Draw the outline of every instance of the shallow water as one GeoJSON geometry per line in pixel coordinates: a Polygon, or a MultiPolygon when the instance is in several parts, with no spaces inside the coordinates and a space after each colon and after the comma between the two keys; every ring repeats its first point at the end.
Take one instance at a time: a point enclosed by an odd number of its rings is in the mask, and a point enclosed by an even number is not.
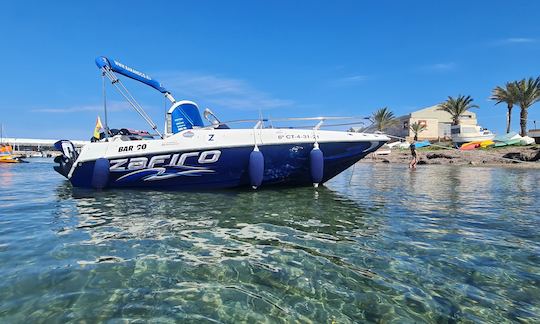
{"type": "Polygon", "coordinates": [[[152,191],[110,190],[100,192],[76,190],[52,169],[51,160],[35,160],[30,164],[0,165],[0,322],[90,322],[152,319],[156,322],[221,322],[225,323],[286,322],[342,323],[355,322],[540,322],[540,172],[534,170],[440,166],[421,166],[414,172],[400,165],[358,164],[317,190],[309,188],[251,191],[223,191],[215,193],[184,193],[152,191]]]}

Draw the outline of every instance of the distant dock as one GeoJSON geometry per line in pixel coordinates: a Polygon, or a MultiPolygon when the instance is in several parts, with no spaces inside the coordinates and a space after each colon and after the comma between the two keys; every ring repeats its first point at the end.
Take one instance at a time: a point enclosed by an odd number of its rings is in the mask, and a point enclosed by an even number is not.
{"type": "MultiPolygon", "coordinates": [[[[56,150],[53,144],[59,140],[45,139],[19,138],[3,138],[2,143],[10,144],[13,148],[15,155],[20,155],[30,157],[34,157],[39,155],[37,154],[41,154],[41,156],[48,156],[55,155],[56,150]]],[[[90,142],[88,141],[73,140],[72,142],[76,148],[80,148],[90,142]]]]}

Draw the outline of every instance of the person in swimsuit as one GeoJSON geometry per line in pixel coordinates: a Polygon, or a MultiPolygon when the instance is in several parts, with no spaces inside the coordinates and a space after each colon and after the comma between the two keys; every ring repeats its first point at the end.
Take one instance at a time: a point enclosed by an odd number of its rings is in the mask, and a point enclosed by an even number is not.
{"type": "Polygon", "coordinates": [[[410,148],[412,159],[409,165],[409,168],[415,169],[418,162],[418,155],[416,150],[416,146],[414,142],[410,145],[409,149],[410,148]]]}

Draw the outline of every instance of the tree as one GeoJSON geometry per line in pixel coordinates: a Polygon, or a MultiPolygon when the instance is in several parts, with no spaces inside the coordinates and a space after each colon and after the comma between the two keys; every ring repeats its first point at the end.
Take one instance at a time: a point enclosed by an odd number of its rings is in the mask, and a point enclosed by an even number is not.
{"type": "Polygon", "coordinates": [[[447,111],[451,116],[453,121],[452,125],[459,125],[459,117],[468,110],[472,108],[476,108],[480,107],[472,103],[473,99],[469,96],[460,95],[456,98],[449,96],[446,101],[440,104],[438,110],[447,111]]]}
{"type": "Polygon", "coordinates": [[[527,132],[526,127],[527,126],[528,108],[540,99],[540,77],[535,79],[534,78],[524,79],[513,82],[516,88],[517,100],[517,104],[521,107],[520,116],[520,120],[521,136],[526,136],[527,132]]]}
{"type": "Polygon", "coordinates": [[[383,131],[389,127],[396,125],[398,121],[397,120],[394,115],[387,107],[384,107],[379,109],[373,113],[370,119],[375,125],[378,131],[383,131]]]}
{"type": "Polygon", "coordinates": [[[418,141],[418,134],[423,131],[427,129],[426,125],[425,124],[421,124],[417,122],[415,122],[410,125],[410,129],[414,134],[414,141],[418,141]]]}
{"type": "Polygon", "coordinates": [[[507,121],[506,133],[509,133],[511,128],[511,114],[513,105],[517,103],[518,99],[518,94],[516,86],[516,82],[509,82],[503,87],[498,86],[492,90],[492,94],[490,99],[496,101],[496,105],[503,102],[507,103],[507,118],[506,123],[507,121]]]}

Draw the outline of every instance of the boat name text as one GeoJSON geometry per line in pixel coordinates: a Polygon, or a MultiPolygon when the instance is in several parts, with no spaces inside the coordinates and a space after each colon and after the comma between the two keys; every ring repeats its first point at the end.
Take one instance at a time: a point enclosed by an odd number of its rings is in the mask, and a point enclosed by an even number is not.
{"type": "Polygon", "coordinates": [[[157,155],[150,157],[137,157],[117,159],[110,161],[110,171],[112,172],[140,170],[141,169],[159,167],[175,167],[190,166],[195,161],[199,164],[208,164],[218,162],[222,151],[216,150],[211,150],[209,151],[179,153],[173,154],[157,155]]]}

